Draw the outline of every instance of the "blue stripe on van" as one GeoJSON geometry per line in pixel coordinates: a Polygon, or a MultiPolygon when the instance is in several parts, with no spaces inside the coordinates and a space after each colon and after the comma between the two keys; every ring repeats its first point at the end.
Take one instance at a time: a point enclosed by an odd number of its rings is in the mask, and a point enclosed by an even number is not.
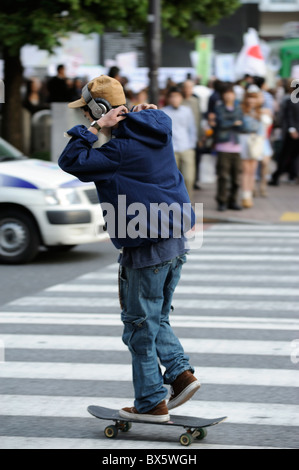
{"type": "Polygon", "coordinates": [[[20,178],[7,175],[3,174],[0,174],[0,187],[13,187],[17,188],[36,189],[34,190],[39,189],[38,187],[27,181],[20,178]]]}

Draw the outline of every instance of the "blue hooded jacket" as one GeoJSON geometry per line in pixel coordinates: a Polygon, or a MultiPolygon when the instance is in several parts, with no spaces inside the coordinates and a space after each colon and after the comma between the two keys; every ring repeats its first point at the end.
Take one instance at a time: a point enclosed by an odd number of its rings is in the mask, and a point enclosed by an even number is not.
{"type": "Polygon", "coordinates": [[[178,238],[177,218],[170,211],[169,237],[163,237],[161,218],[159,213],[159,224],[156,237],[152,236],[150,232],[150,214],[152,205],[166,203],[168,207],[174,203],[181,208],[180,225],[179,229],[181,237],[195,225],[195,215],[192,209],[188,193],[182,176],[177,167],[172,142],[172,120],[161,110],[146,110],[145,111],[128,113],[126,119],[120,122],[118,128],[113,131],[114,138],[99,148],[92,148],[93,144],[97,141],[97,137],[84,126],[76,126],[67,132],[72,137],[59,159],[59,165],[61,169],[77,177],[84,182],[94,182],[98,192],[100,202],[104,208],[110,203],[113,207],[115,212],[114,222],[115,226],[114,234],[109,230],[111,221],[107,219],[107,214],[104,209],[104,215],[113,244],[118,248],[144,246],[158,242],[164,238],[178,238]],[[125,213],[127,225],[137,216],[128,208],[135,203],[142,203],[147,211],[146,220],[142,221],[144,236],[135,238],[122,234],[118,225],[119,217],[125,213]],[[124,196],[126,207],[119,206],[119,196],[124,196]]]}

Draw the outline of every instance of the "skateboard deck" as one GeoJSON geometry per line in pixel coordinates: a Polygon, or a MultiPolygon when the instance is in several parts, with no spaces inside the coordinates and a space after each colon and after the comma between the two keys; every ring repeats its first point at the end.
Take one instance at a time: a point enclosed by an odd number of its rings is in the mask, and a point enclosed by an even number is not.
{"type": "Polygon", "coordinates": [[[201,440],[207,436],[207,428],[219,424],[228,418],[224,417],[212,419],[208,419],[197,417],[191,417],[175,415],[171,415],[169,422],[158,423],[142,420],[130,419],[121,417],[118,410],[103,407],[93,406],[88,406],[88,412],[97,419],[113,421],[115,424],[106,427],[104,433],[107,438],[116,438],[119,430],[123,432],[128,432],[131,428],[133,423],[164,426],[180,427],[185,428],[186,432],[180,436],[180,445],[187,446],[191,445],[194,439],[201,440]]]}

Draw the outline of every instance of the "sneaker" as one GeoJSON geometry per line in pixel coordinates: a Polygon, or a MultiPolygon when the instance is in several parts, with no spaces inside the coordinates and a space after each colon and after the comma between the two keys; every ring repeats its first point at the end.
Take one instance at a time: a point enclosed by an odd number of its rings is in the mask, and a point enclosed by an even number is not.
{"type": "Polygon", "coordinates": [[[170,417],[166,403],[165,399],[164,401],[159,404],[154,408],[150,411],[146,413],[139,413],[136,408],[132,407],[133,408],[124,408],[121,410],[119,412],[120,417],[127,419],[141,421],[146,421],[154,423],[159,423],[168,422],[170,419],[170,417]]]}
{"type": "Polygon", "coordinates": [[[182,405],[193,397],[193,396],[200,387],[201,385],[199,381],[195,377],[190,370],[183,372],[173,383],[172,386],[171,396],[168,402],[168,410],[175,408],[182,405]]]}
{"type": "Polygon", "coordinates": [[[229,205],[229,209],[235,211],[241,211],[242,209],[243,208],[236,203],[232,203],[229,205]]]}

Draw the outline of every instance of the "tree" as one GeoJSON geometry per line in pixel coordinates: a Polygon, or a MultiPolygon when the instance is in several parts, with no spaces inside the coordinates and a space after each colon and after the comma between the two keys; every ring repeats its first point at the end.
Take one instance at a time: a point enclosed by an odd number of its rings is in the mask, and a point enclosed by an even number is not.
{"type": "Polygon", "coordinates": [[[240,0],[176,0],[174,3],[173,0],[162,0],[162,22],[163,28],[169,32],[172,36],[176,37],[180,36],[190,40],[199,34],[198,22],[201,22],[211,26],[215,25],[224,17],[232,15],[241,5],[240,0]]]}
{"type": "MultiPolygon", "coordinates": [[[[30,0],[1,0],[0,11],[0,42],[5,63],[5,99],[3,129],[5,138],[18,147],[22,148],[21,113],[21,103],[20,90],[22,82],[22,65],[20,59],[20,49],[26,44],[31,44],[51,52],[60,42],[60,38],[71,32],[76,32],[84,34],[97,33],[101,34],[106,30],[116,30],[125,33],[131,30],[147,30],[148,0],[30,0]]],[[[214,24],[224,16],[231,14],[240,6],[239,0],[175,0],[162,0],[162,27],[169,31],[173,36],[181,36],[191,39],[197,33],[196,22],[201,21],[210,24],[214,24]]]]}

